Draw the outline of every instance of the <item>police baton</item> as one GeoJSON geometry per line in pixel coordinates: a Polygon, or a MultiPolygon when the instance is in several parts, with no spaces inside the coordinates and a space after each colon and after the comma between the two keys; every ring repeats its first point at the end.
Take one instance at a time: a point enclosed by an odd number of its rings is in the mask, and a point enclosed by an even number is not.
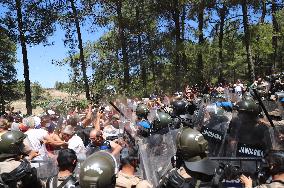
{"type": "Polygon", "coordinates": [[[123,112],[111,101],[108,102],[114,107],[117,112],[119,112],[119,114],[123,116],[125,118],[127,118],[123,112]]]}
{"type": "Polygon", "coordinates": [[[270,116],[267,111],[267,110],[264,105],[259,95],[257,90],[255,89],[257,88],[252,88],[253,91],[255,95],[257,100],[259,103],[259,104],[261,107],[267,118],[270,123],[271,127],[275,128],[273,127],[275,127],[273,122],[270,116]]]}
{"type": "MultiPolygon", "coordinates": [[[[124,126],[123,132],[123,136],[124,138],[126,134],[126,136],[130,141],[130,143],[131,141],[133,145],[136,145],[135,139],[133,137],[125,128],[124,126]]],[[[127,118],[123,112],[111,101],[108,102],[114,107],[117,112],[120,112],[118,113],[126,119],[127,119],[127,118]]]]}

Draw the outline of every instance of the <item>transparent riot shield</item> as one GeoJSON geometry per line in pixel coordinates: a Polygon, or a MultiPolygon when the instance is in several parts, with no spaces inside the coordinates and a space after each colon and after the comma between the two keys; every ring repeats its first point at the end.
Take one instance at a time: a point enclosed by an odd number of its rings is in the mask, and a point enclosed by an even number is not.
{"type": "Polygon", "coordinates": [[[226,151],[225,152],[226,147],[225,146],[226,138],[229,127],[230,122],[232,118],[232,114],[233,113],[224,111],[223,109],[218,107],[214,104],[206,106],[204,114],[204,118],[202,126],[200,127],[200,131],[204,137],[208,142],[209,157],[210,156],[223,156],[226,151]]]}
{"type": "Polygon", "coordinates": [[[160,134],[151,135],[150,137],[144,138],[138,141],[140,156],[140,161],[141,167],[140,167],[143,173],[143,178],[147,180],[152,183],[155,188],[158,184],[160,179],[166,172],[172,168],[171,158],[175,155],[176,151],[176,150],[173,138],[170,131],[167,133],[162,135],[160,134]]]}
{"type": "MultiPolygon", "coordinates": [[[[224,144],[225,144],[224,149],[223,156],[227,158],[219,159],[223,162],[227,163],[240,169],[242,173],[255,179],[256,179],[255,174],[258,174],[259,169],[254,159],[259,159],[263,158],[265,151],[266,145],[264,142],[264,134],[268,128],[264,125],[258,124],[258,116],[252,114],[248,112],[240,112],[234,111],[230,124],[230,128],[227,132],[226,138],[224,144]]],[[[236,178],[230,180],[234,181],[240,181],[236,178]]]]}
{"type": "Polygon", "coordinates": [[[229,96],[231,101],[235,103],[236,103],[242,100],[242,95],[238,93],[230,93],[229,96]]]}
{"type": "Polygon", "coordinates": [[[277,92],[275,93],[278,99],[277,102],[278,108],[281,115],[282,120],[284,120],[284,92],[277,92]]]}
{"type": "Polygon", "coordinates": [[[45,180],[50,177],[54,176],[58,174],[58,170],[57,163],[54,159],[50,158],[49,158],[45,160],[32,160],[31,162],[31,166],[36,168],[37,172],[37,177],[42,180],[45,180]]]}
{"type": "Polygon", "coordinates": [[[192,117],[192,122],[195,128],[196,127],[199,131],[203,125],[205,116],[206,108],[206,104],[202,102],[202,103],[199,104],[199,106],[197,106],[197,110],[194,113],[192,117]]]}
{"type": "Polygon", "coordinates": [[[278,126],[274,127],[270,127],[265,133],[265,142],[267,150],[284,150],[284,127],[282,126],[278,126]]]}

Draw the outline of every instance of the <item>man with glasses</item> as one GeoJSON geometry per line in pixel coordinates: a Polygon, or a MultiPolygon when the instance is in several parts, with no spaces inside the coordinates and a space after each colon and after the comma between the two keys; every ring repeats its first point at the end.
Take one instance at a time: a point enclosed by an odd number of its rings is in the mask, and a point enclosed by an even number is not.
{"type": "Polygon", "coordinates": [[[68,148],[74,150],[77,156],[78,160],[84,160],[86,157],[86,149],[84,145],[83,140],[78,136],[75,133],[74,127],[70,126],[72,125],[68,125],[62,129],[61,134],[63,140],[68,143],[68,148]]]}
{"type": "Polygon", "coordinates": [[[105,140],[103,137],[102,131],[94,129],[90,132],[90,143],[87,147],[87,156],[88,156],[97,151],[103,150],[107,150],[108,151],[113,155],[116,157],[118,156],[122,148],[120,145],[110,140],[105,140]]]}

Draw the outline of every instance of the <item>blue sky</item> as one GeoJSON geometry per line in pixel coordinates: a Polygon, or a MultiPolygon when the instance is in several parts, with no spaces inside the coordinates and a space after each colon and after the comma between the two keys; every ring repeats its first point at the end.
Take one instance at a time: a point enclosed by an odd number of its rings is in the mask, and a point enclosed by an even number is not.
{"type": "MultiPolygon", "coordinates": [[[[49,42],[54,42],[54,45],[50,46],[37,45],[37,46],[28,47],[28,55],[30,70],[30,80],[33,82],[38,81],[44,88],[53,88],[56,81],[62,82],[66,82],[69,80],[68,73],[68,66],[61,67],[51,64],[52,60],[62,60],[67,56],[68,48],[64,46],[63,40],[65,32],[58,26],[56,31],[52,37],[50,37],[49,42]]],[[[82,37],[84,43],[88,41],[94,41],[104,34],[104,30],[99,28],[97,32],[89,32],[86,28],[82,27],[82,37]]],[[[21,49],[21,47],[18,43],[17,56],[18,61],[16,65],[17,72],[17,76],[18,80],[24,80],[23,71],[23,67],[21,49]]]]}

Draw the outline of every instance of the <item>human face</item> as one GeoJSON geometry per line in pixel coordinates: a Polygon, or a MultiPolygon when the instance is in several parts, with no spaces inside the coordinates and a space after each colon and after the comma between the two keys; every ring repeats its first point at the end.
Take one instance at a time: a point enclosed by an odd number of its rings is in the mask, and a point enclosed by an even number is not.
{"type": "Polygon", "coordinates": [[[68,142],[71,138],[73,136],[65,133],[62,133],[62,137],[65,142],[68,142]]]}
{"type": "Polygon", "coordinates": [[[101,144],[103,141],[104,140],[102,136],[102,133],[98,132],[95,134],[90,135],[90,138],[89,138],[93,144],[97,146],[101,145],[101,144]]]}
{"type": "Polygon", "coordinates": [[[115,119],[112,121],[113,128],[114,127],[118,129],[119,127],[119,120],[115,119]]]}

